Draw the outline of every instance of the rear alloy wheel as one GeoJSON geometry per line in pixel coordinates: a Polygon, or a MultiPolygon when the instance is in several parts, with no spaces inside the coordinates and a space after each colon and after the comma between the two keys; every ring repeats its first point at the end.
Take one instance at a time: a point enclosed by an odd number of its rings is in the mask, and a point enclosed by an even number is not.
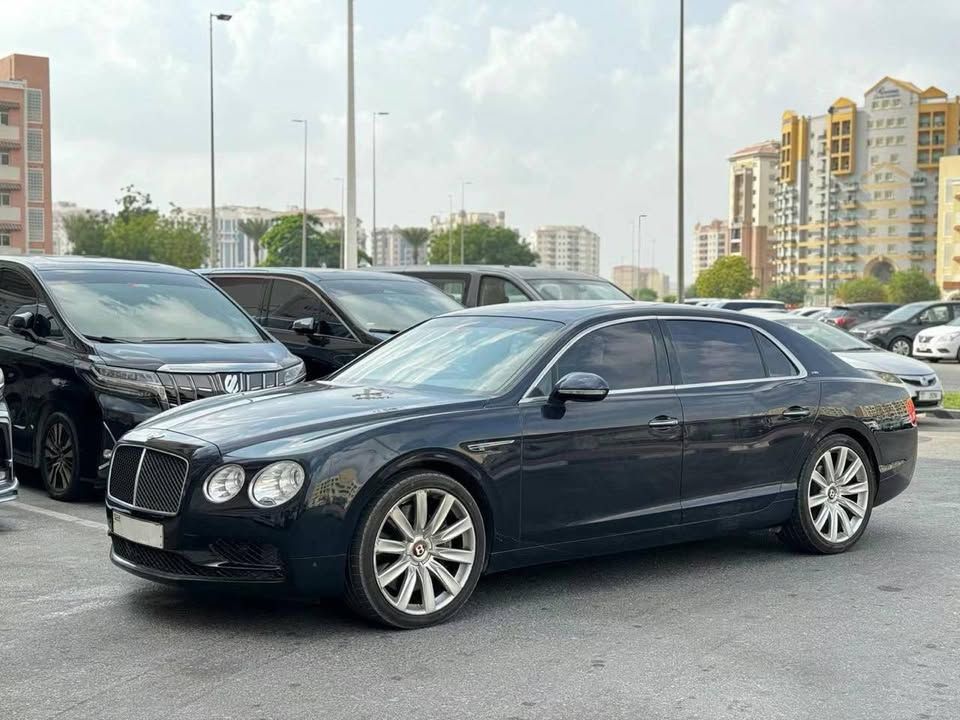
{"type": "Polygon", "coordinates": [[[78,436],[76,429],[71,419],[63,413],[55,412],[48,416],[43,426],[40,451],[40,474],[45,488],[50,496],[55,499],[67,501],[76,499],[81,495],[82,489],[79,473],[79,459],[78,436]]]}
{"type": "Polygon", "coordinates": [[[909,339],[902,337],[898,337],[891,342],[889,349],[894,353],[905,356],[910,356],[912,351],[912,344],[909,339]]]}
{"type": "Polygon", "coordinates": [[[864,531],[871,515],[876,483],[869,458],[859,443],[845,435],[832,435],[821,442],[811,455],[804,467],[793,516],[780,532],[781,538],[790,545],[808,552],[827,554],[843,552],[856,543],[864,531]]]}
{"type": "Polygon", "coordinates": [[[353,607],[362,614],[381,623],[398,628],[415,628],[439,623],[449,618],[467,601],[477,582],[485,555],[485,533],[482,515],[474,499],[464,487],[448,476],[427,472],[409,476],[383,493],[365,514],[352,549],[348,574],[348,599],[353,607]]]}

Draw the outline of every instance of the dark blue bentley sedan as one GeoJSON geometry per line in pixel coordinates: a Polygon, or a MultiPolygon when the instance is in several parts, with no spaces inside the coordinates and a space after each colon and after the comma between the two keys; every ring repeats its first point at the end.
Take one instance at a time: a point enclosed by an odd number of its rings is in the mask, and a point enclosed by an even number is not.
{"type": "Polygon", "coordinates": [[[828,554],[846,551],[863,535],[873,509],[906,489],[914,471],[917,448],[916,415],[907,390],[854,369],[811,341],[780,324],[742,314],[672,305],[600,301],[489,306],[429,319],[377,347],[326,380],[200,401],[161,414],[124,436],[113,456],[107,499],[113,562],[134,574],[166,582],[267,584],[302,593],[342,593],[361,614],[392,627],[421,627],[446,620],[465,604],[483,572],[699,538],[723,532],[775,527],[786,543],[805,552],[828,554]]]}

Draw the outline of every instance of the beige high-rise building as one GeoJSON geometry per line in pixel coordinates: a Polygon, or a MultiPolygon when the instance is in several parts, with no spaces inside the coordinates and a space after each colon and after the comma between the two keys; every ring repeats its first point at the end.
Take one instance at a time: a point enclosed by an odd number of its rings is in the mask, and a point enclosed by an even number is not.
{"type": "Polygon", "coordinates": [[[939,163],[939,178],[937,236],[936,281],[944,298],[960,298],[960,156],[943,156],[939,163]]]}
{"type": "Polygon", "coordinates": [[[53,250],[53,220],[52,215],[49,62],[46,57],[15,54],[0,59],[0,254],[50,254],[53,250]]]}
{"type": "Polygon", "coordinates": [[[443,233],[452,228],[458,228],[461,224],[470,225],[477,224],[492,227],[506,227],[504,210],[495,212],[463,211],[465,212],[454,211],[445,215],[433,215],[430,219],[430,229],[433,234],[443,233]]]}
{"type": "Polygon", "coordinates": [[[600,239],[598,235],[584,226],[546,225],[538,228],[530,233],[528,240],[530,248],[539,255],[538,266],[553,269],[576,271],[590,273],[595,275],[599,274],[599,251],[600,239]]]}
{"type": "Polygon", "coordinates": [[[650,289],[657,293],[659,299],[669,294],[669,277],[658,269],[631,265],[618,265],[613,267],[611,276],[612,282],[626,292],[632,294],[634,290],[643,289],[650,289]]]}
{"type": "Polygon", "coordinates": [[[775,196],[779,175],[779,162],[780,144],[775,140],[769,140],[739,150],[729,157],[729,175],[728,254],[744,256],[749,262],[753,275],[759,283],[758,289],[761,293],[772,284],[774,269],[774,260],[769,241],[773,234],[775,207],[775,196]]]}
{"type": "Polygon", "coordinates": [[[825,290],[831,300],[837,284],[867,275],[886,281],[897,270],[916,268],[935,278],[939,171],[941,157],[957,154],[960,128],[960,100],[933,86],[924,90],[910,82],[886,77],[867,90],[862,107],[846,97],[837,98],[823,115],[805,116],[787,110],[783,115],[774,241],[775,281],[802,280],[814,302],[823,302],[825,290]]]}
{"type": "Polygon", "coordinates": [[[707,224],[697,223],[694,228],[693,257],[693,273],[690,282],[695,282],[699,274],[710,267],[718,258],[731,254],[729,234],[729,228],[727,222],[721,219],[715,219],[707,224]]]}

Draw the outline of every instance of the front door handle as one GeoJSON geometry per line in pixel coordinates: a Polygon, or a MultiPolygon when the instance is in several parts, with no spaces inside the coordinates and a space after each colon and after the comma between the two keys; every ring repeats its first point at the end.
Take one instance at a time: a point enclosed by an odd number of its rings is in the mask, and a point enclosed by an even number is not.
{"type": "Polygon", "coordinates": [[[810,415],[810,409],[806,407],[796,406],[792,406],[782,412],[782,416],[786,418],[802,418],[810,415]]]}
{"type": "Polygon", "coordinates": [[[680,421],[677,418],[664,416],[659,416],[647,422],[650,428],[666,428],[678,426],[680,421]]]}

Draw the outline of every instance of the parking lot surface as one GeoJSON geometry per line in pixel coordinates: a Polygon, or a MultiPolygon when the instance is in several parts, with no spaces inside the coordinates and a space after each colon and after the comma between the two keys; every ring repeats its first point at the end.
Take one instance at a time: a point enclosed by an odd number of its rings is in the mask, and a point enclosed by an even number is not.
{"type": "Polygon", "coordinates": [[[927,363],[939,376],[943,385],[945,390],[952,391],[960,391],[960,363],[954,362],[942,362],[938,363],[927,363]]]}
{"type": "Polygon", "coordinates": [[[129,576],[110,565],[101,503],[57,504],[28,483],[19,500],[0,509],[0,718],[71,718],[642,718],[957,718],[960,713],[960,422],[927,420],[921,425],[921,457],[913,484],[904,495],[877,510],[862,541],[844,556],[816,557],[792,554],[767,532],[495,575],[483,578],[473,599],[451,623],[422,631],[386,631],[358,622],[336,603],[311,604],[273,600],[187,594],[129,576]]]}

